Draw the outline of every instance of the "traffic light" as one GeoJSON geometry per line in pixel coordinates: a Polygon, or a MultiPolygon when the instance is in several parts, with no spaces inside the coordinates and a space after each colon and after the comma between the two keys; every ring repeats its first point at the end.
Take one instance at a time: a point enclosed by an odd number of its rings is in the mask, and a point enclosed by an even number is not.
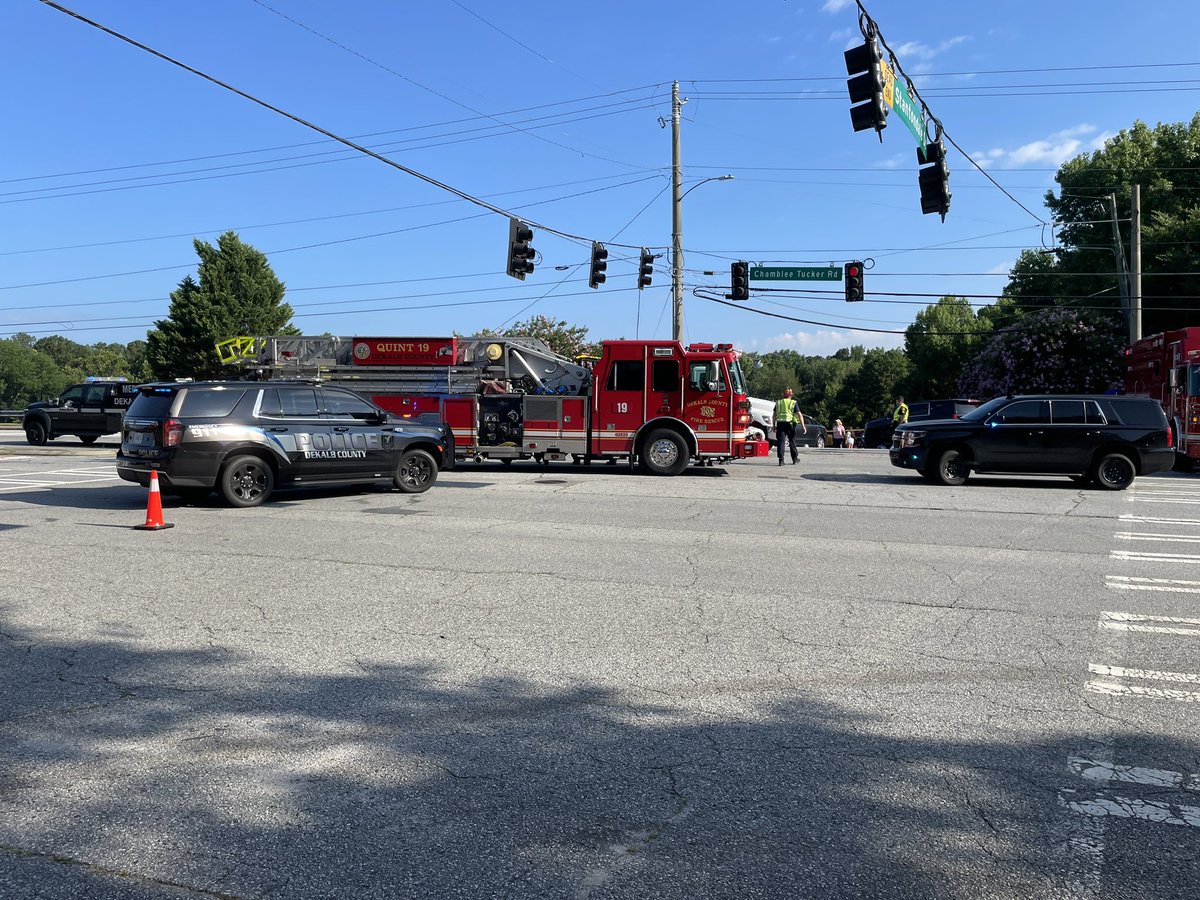
{"type": "Polygon", "coordinates": [[[606,279],[606,275],[608,251],[600,242],[594,241],[592,245],[589,280],[588,284],[590,288],[598,288],[606,279]]]}
{"type": "Polygon", "coordinates": [[[508,275],[523,280],[535,270],[534,261],[535,251],[531,244],[533,233],[529,226],[514,217],[510,222],[508,258],[506,271],[508,275]]]}
{"type": "Polygon", "coordinates": [[[844,277],[845,299],[848,302],[864,300],[863,262],[859,261],[853,261],[844,264],[844,277]]]}
{"type": "Polygon", "coordinates": [[[638,289],[641,290],[649,286],[652,282],[653,265],[654,257],[646,248],[641,248],[638,276],[638,289]]]}
{"type": "Polygon", "coordinates": [[[885,73],[887,66],[883,60],[876,40],[872,37],[867,42],[844,52],[848,75],[852,76],[847,82],[849,97],[852,105],[850,111],[854,132],[874,128],[879,134],[886,126],[890,107],[885,97],[885,73]]]}
{"type": "Polygon", "coordinates": [[[921,195],[921,208],[923,214],[938,213],[944,221],[950,205],[951,195],[949,188],[949,170],[946,164],[944,145],[940,139],[926,144],[924,153],[918,146],[917,155],[919,167],[918,178],[921,195]]]}
{"type": "Polygon", "coordinates": [[[748,264],[743,261],[736,261],[731,264],[731,300],[742,301],[749,299],[748,275],[749,269],[748,264]]]}

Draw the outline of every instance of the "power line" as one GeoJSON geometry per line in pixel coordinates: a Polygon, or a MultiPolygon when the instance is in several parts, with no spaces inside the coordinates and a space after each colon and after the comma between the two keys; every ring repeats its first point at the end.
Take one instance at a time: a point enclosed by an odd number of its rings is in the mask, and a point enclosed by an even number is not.
{"type": "MultiPolygon", "coordinates": [[[[51,0],[39,0],[44,4],[120,40],[275,113],[433,186],[459,197],[486,210],[506,218],[516,218],[511,212],[423,173],[390,159],[346,138],[284,110],[203,72],[149,46],[105,26],[51,0]]],[[[590,238],[556,229],[539,222],[524,220],[528,225],[570,241],[586,244],[592,243],[590,238]]],[[[632,248],[636,245],[618,245],[632,248]]]]}
{"type": "MultiPolygon", "coordinates": [[[[970,72],[932,72],[914,76],[916,78],[957,77],[999,74],[1022,74],[1050,72],[1089,71],[1194,67],[1200,66],[1200,62],[1180,62],[1178,63],[1123,64],[1084,66],[1050,67],[980,70],[970,72]]],[[[810,77],[786,77],[743,79],[679,79],[683,81],[699,83],[756,83],[843,80],[843,76],[812,76],[810,77]]]]}

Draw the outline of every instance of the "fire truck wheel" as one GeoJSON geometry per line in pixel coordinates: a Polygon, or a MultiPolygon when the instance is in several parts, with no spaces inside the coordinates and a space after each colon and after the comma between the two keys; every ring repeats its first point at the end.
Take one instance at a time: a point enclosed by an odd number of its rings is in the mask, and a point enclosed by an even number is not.
{"type": "Polygon", "coordinates": [[[401,491],[407,493],[420,493],[429,489],[436,482],[437,466],[432,456],[424,450],[413,449],[405,452],[401,458],[394,481],[395,486],[401,491]]]}
{"type": "Polygon", "coordinates": [[[688,466],[689,457],[684,440],[676,433],[667,429],[657,429],[647,436],[641,452],[641,462],[647,472],[657,475],[678,475],[688,466]]]}
{"type": "Polygon", "coordinates": [[[1121,453],[1109,453],[1098,461],[1093,471],[1093,475],[1097,483],[1106,490],[1124,490],[1134,481],[1136,470],[1132,461],[1125,455],[1121,453]]]}

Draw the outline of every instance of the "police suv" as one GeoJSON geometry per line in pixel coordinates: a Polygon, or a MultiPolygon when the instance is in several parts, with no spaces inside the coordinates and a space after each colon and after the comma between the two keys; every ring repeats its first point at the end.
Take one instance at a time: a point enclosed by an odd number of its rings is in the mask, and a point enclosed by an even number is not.
{"type": "Polygon", "coordinates": [[[23,413],[22,426],[29,444],[40,446],[58,437],[70,435],[78,436],[84,444],[91,445],[102,435],[120,433],[123,414],[137,395],[138,385],[114,379],[98,379],[70,386],[56,399],[31,403],[23,413]]]}
{"type": "Polygon", "coordinates": [[[351,391],[304,381],[157,383],[141,386],[124,419],[121,448],[116,457],[119,477],[146,486],[156,470],[162,490],[195,500],[216,489],[231,506],[250,507],[263,503],[277,485],[391,484],[405,493],[420,493],[434,485],[439,469],[454,465],[454,438],[443,422],[425,423],[394,417],[351,391]]]}

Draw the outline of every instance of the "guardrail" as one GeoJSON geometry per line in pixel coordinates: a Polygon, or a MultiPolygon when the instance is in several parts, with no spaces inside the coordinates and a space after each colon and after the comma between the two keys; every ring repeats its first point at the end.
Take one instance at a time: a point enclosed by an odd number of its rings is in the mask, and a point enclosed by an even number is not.
{"type": "Polygon", "coordinates": [[[0,421],[20,421],[24,415],[24,410],[0,410],[0,421]]]}

